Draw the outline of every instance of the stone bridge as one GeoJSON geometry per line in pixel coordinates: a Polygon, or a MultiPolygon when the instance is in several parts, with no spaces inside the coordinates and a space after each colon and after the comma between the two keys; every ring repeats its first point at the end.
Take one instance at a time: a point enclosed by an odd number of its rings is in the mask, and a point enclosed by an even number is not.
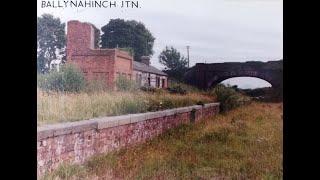
{"type": "Polygon", "coordinates": [[[184,76],[184,81],[188,84],[193,85],[201,89],[207,89],[213,87],[223,81],[230,78],[239,77],[254,77],[262,79],[270,83],[273,88],[278,88],[282,89],[283,83],[283,59],[278,61],[274,61],[262,62],[258,61],[238,62],[214,63],[207,64],[205,63],[198,63],[187,71],[184,76]]]}

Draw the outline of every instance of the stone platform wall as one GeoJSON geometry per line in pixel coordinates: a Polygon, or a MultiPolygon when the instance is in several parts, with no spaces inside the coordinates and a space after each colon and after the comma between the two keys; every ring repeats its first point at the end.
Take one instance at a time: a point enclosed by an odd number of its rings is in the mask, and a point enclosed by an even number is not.
{"type": "Polygon", "coordinates": [[[182,124],[197,122],[202,119],[215,115],[219,112],[219,103],[210,103],[202,106],[198,105],[161,111],[136,114],[132,114],[119,116],[98,118],[87,120],[50,125],[38,127],[37,132],[37,176],[39,177],[43,175],[46,171],[50,171],[58,167],[62,162],[69,163],[81,163],[91,156],[97,154],[109,152],[113,150],[143,142],[160,134],[169,129],[182,124]]]}

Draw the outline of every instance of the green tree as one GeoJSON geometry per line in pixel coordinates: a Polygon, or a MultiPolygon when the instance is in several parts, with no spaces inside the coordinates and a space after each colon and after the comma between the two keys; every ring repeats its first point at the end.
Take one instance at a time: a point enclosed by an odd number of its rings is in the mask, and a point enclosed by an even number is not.
{"type": "MultiPolygon", "coordinates": [[[[49,71],[51,61],[57,58],[57,54],[58,52],[61,56],[65,54],[65,43],[66,39],[65,32],[65,23],[61,23],[60,19],[56,18],[49,14],[43,14],[42,16],[37,18],[37,68],[38,72],[45,73],[49,71]]],[[[65,60],[65,56],[61,59],[65,60]]]]}
{"type": "Polygon", "coordinates": [[[122,19],[111,19],[108,24],[102,27],[101,29],[103,33],[101,36],[101,48],[125,48],[132,49],[135,61],[140,61],[141,56],[148,55],[148,56],[153,54],[153,47],[155,39],[149,30],[145,26],[143,23],[134,20],[130,20],[126,21],[122,19]]]}
{"type": "Polygon", "coordinates": [[[175,79],[179,81],[181,81],[185,72],[186,72],[187,68],[188,61],[187,60],[185,57],[181,56],[180,52],[178,52],[175,48],[166,46],[166,48],[160,53],[159,58],[159,62],[165,66],[165,71],[169,76],[170,77],[175,79]]]}

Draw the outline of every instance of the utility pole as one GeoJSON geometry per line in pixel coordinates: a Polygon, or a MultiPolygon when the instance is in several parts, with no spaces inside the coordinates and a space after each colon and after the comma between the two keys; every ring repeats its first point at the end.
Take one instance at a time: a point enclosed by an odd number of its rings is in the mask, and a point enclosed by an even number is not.
{"type": "Polygon", "coordinates": [[[145,56],[147,56],[147,52],[148,44],[148,40],[146,43],[145,52],[145,56]]]}
{"type": "Polygon", "coordinates": [[[145,55],[146,56],[148,56],[148,45],[151,45],[153,43],[148,41],[147,40],[146,45],[145,52],[146,50],[145,55]]]}
{"type": "Polygon", "coordinates": [[[190,65],[189,61],[190,63],[189,58],[189,50],[190,46],[189,45],[185,47],[187,47],[187,52],[188,66],[189,69],[190,65]]]}

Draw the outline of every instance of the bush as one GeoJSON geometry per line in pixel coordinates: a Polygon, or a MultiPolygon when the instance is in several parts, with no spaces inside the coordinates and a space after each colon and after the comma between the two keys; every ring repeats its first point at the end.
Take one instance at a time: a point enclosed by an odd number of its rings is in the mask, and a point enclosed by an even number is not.
{"type": "Polygon", "coordinates": [[[84,76],[80,69],[70,64],[65,64],[67,65],[62,66],[60,71],[53,71],[49,73],[46,74],[38,75],[38,86],[42,89],[48,91],[50,90],[53,91],[79,92],[83,89],[85,85],[85,81],[84,76]]]}
{"type": "Polygon", "coordinates": [[[168,90],[170,93],[182,94],[183,95],[187,93],[187,90],[181,87],[183,86],[179,85],[174,85],[176,86],[169,87],[168,90]]]}
{"type": "Polygon", "coordinates": [[[249,102],[250,99],[248,97],[244,96],[236,91],[236,90],[230,87],[226,86],[222,84],[220,84],[216,86],[211,93],[215,96],[220,103],[220,109],[222,112],[230,110],[240,106],[249,102]]]}
{"type": "Polygon", "coordinates": [[[53,71],[47,74],[38,74],[37,79],[38,77],[38,86],[42,89],[46,91],[52,90],[53,91],[62,91],[63,89],[63,78],[62,73],[55,71],[53,71]]]}
{"type": "Polygon", "coordinates": [[[189,85],[184,83],[173,80],[169,80],[168,85],[169,83],[169,88],[174,88],[178,86],[180,86],[180,88],[185,90],[189,93],[192,92],[196,93],[201,92],[205,92],[201,90],[194,86],[189,85]]]}
{"type": "Polygon", "coordinates": [[[116,86],[119,91],[131,91],[138,90],[139,88],[136,82],[132,80],[130,80],[123,76],[119,76],[116,80],[116,86]]]}
{"type": "Polygon", "coordinates": [[[156,92],[156,88],[149,86],[143,86],[139,88],[141,89],[140,90],[147,92],[156,92]]]}

